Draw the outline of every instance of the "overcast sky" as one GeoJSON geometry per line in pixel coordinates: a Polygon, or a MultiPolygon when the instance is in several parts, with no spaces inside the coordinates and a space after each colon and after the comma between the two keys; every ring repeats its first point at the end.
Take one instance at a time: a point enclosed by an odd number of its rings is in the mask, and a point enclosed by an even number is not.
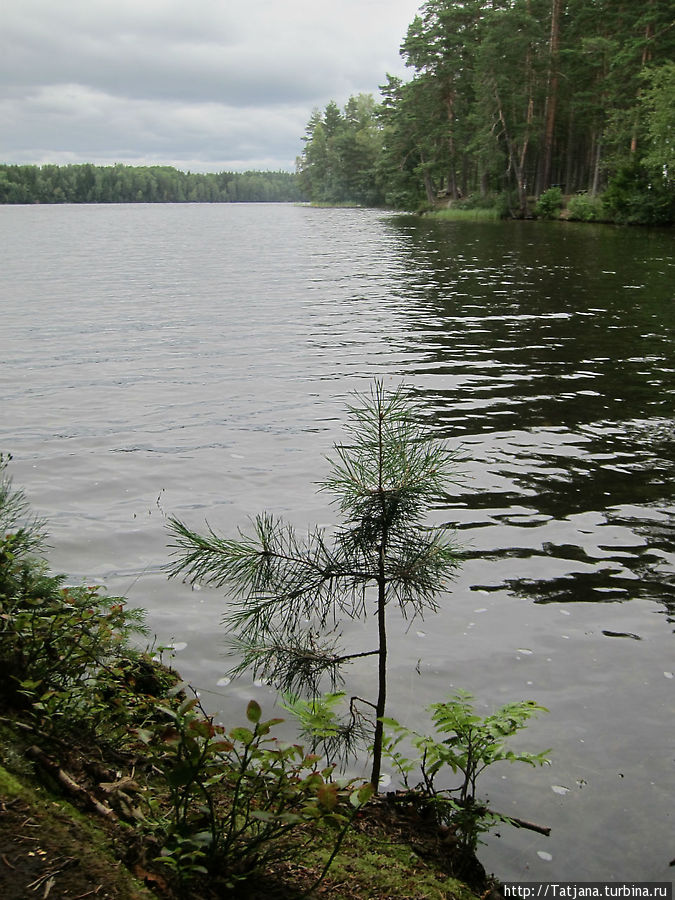
{"type": "Polygon", "coordinates": [[[261,169],[293,170],[311,110],[333,99],[341,106],[358,92],[377,93],[387,73],[406,75],[398,48],[423,0],[99,0],[5,0],[0,21],[0,163],[166,164],[193,171],[261,169]]]}

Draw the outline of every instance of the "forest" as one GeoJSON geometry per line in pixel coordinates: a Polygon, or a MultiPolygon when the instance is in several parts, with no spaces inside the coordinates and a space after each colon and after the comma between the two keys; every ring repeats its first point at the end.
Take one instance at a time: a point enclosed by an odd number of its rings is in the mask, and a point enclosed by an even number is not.
{"type": "Polygon", "coordinates": [[[123,165],[103,166],[81,164],[77,165],[0,165],[0,203],[11,204],[38,203],[221,202],[293,202],[301,199],[300,189],[294,174],[286,172],[202,173],[186,173],[169,166],[140,167],[123,165]]]}
{"type": "Polygon", "coordinates": [[[384,205],[414,210],[445,204],[464,208],[497,206],[503,215],[528,216],[541,196],[554,208],[572,195],[577,218],[663,225],[675,221],[675,21],[670,0],[426,0],[408,30],[399,50],[412,75],[407,81],[387,74],[379,104],[369,95],[350,97],[343,110],[334,102],[311,113],[297,167],[302,187],[313,202],[384,205]]]}

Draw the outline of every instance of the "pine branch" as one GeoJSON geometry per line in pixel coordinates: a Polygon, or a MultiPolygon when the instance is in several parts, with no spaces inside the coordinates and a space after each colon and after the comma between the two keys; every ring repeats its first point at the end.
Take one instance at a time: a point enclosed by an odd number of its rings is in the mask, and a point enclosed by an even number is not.
{"type": "Polygon", "coordinates": [[[358,522],[381,514],[384,507],[389,528],[421,521],[430,502],[444,494],[446,485],[454,473],[455,458],[444,445],[432,440],[415,415],[417,411],[408,393],[400,389],[390,397],[383,393],[382,384],[377,384],[369,397],[365,397],[363,407],[351,407],[347,429],[352,441],[335,446],[331,475],[320,487],[334,494],[342,512],[350,521],[358,522]]]}
{"type": "Polygon", "coordinates": [[[169,571],[169,577],[183,576],[190,582],[198,581],[218,587],[226,587],[238,603],[236,610],[225,620],[231,625],[264,634],[276,616],[286,618],[291,631],[298,619],[318,617],[322,621],[326,621],[336,589],[335,580],[341,576],[325,544],[322,533],[318,529],[303,542],[298,540],[293,529],[267,513],[254,519],[254,535],[247,535],[240,531],[240,540],[222,539],[210,527],[206,537],[194,532],[177,519],[169,519],[169,527],[177,539],[173,546],[178,558],[169,571]]]}
{"type": "Polygon", "coordinates": [[[319,696],[322,692],[322,684],[327,680],[332,692],[343,682],[339,667],[350,658],[337,652],[338,636],[321,640],[316,632],[309,630],[303,633],[286,635],[273,634],[263,643],[236,634],[229,639],[230,655],[237,657],[239,661],[227,673],[232,677],[237,677],[250,670],[254,678],[261,678],[286,693],[319,696]]]}

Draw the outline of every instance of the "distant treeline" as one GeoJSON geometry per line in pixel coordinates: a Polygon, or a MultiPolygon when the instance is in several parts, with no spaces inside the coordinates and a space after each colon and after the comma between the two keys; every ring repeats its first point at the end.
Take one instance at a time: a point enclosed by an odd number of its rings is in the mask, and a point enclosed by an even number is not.
{"type": "Polygon", "coordinates": [[[98,166],[91,164],[67,165],[14,165],[0,164],[0,204],[58,203],[207,202],[294,202],[304,199],[296,174],[286,172],[202,173],[186,173],[169,166],[136,167],[119,164],[112,166],[98,166]]]}

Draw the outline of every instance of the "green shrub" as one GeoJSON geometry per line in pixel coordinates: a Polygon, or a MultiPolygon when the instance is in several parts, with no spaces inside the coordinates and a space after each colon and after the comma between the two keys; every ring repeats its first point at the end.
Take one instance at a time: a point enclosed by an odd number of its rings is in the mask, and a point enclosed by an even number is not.
{"type": "MultiPolygon", "coordinates": [[[[184,699],[177,707],[167,704],[159,709],[165,720],[149,729],[137,729],[138,736],[146,743],[171,799],[168,813],[154,821],[155,833],[163,846],[160,859],[185,879],[204,874],[222,876],[230,888],[265,871],[272,864],[297,855],[304,845],[317,839],[316,828],[333,829],[333,851],[321,877],[326,873],[356,813],[373,793],[372,787],[351,781],[340,784],[332,780],[333,766],[319,767],[319,758],[296,744],[281,743],[269,735],[273,727],[284,720],[276,718],[264,721],[259,703],[250,700],[246,711],[247,725],[226,730],[203,712],[197,697],[184,699]]],[[[180,684],[172,690],[178,695],[186,685],[180,684]]]]}
{"type": "Polygon", "coordinates": [[[478,209],[486,209],[493,210],[497,207],[498,195],[491,193],[472,193],[452,203],[453,208],[469,210],[478,209]]]}
{"type": "Polygon", "coordinates": [[[96,718],[95,708],[105,709],[95,688],[97,677],[117,660],[130,655],[128,640],[132,633],[142,631],[143,611],[127,610],[125,599],[106,596],[99,586],[66,586],[64,576],[50,574],[39,554],[44,547],[42,523],[30,515],[23,493],[13,488],[5,469],[10,458],[0,456],[0,703],[6,708],[23,708],[38,717],[43,728],[72,727],[74,719],[96,718]]]}
{"type": "Polygon", "coordinates": [[[541,194],[535,206],[534,211],[535,215],[540,218],[553,219],[558,218],[563,205],[563,198],[561,189],[558,187],[551,187],[541,194]]]}
{"type": "Polygon", "coordinates": [[[598,198],[590,196],[584,193],[571,197],[567,205],[568,218],[572,220],[586,222],[592,222],[597,221],[602,218],[603,208],[602,201],[598,198]]]}
{"type": "Polygon", "coordinates": [[[506,192],[499,193],[495,199],[495,210],[499,219],[513,218],[515,214],[514,212],[518,207],[518,200],[516,192],[506,192]]]}
{"type": "Polygon", "coordinates": [[[152,772],[152,785],[145,793],[148,815],[132,810],[136,827],[143,827],[161,853],[160,859],[183,880],[214,872],[233,889],[238,881],[263,873],[270,863],[293,855],[317,838],[317,828],[330,829],[329,855],[317,882],[326,874],[358,810],[374,793],[370,785],[332,780],[333,766],[318,766],[319,758],[296,744],[283,744],[268,734],[281,719],[263,721],[258,703],[248,703],[247,726],[227,730],[205,714],[196,697],[185,698],[185,685],[147,653],[135,652],[129,647],[129,635],[142,629],[143,611],[126,609],[123,598],[105,596],[98,586],[67,587],[62,576],[50,575],[38,554],[44,543],[41,522],[31,517],[23,493],[14,489],[5,472],[8,458],[0,456],[0,705],[5,712],[21,715],[22,724],[41,737],[70,737],[75,745],[85,740],[111,744],[116,754],[133,740],[136,763],[152,772]],[[145,760],[138,754],[139,740],[149,748],[145,760]]]}
{"type": "Polygon", "coordinates": [[[602,201],[611,220],[619,224],[650,225],[667,225],[675,223],[675,187],[673,182],[660,177],[654,177],[638,164],[621,168],[609,181],[608,188],[602,196],[602,201]]]}

